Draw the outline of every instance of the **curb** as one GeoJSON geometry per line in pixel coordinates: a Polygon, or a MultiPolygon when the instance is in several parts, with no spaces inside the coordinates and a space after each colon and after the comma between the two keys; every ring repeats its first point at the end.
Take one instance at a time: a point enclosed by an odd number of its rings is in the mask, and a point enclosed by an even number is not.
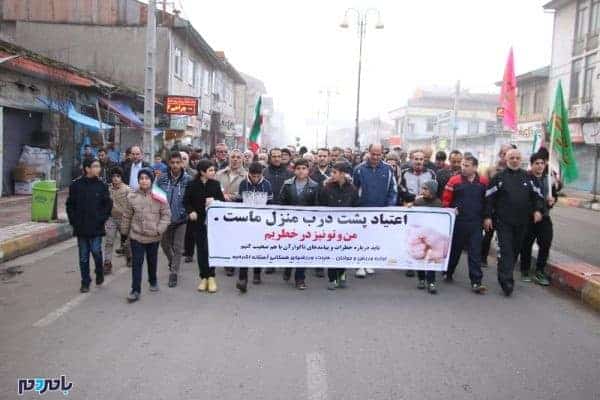
{"type": "Polygon", "coordinates": [[[70,239],[73,235],[72,227],[67,223],[58,223],[29,234],[18,236],[2,242],[0,242],[0,263],[34,252],[62,241],[70,239]]]}
{"type": "Polygon", "coordinates": [[[596,204],[589,200],[573,197],[558,197],[557,203],[562,206],[568,207],[581,208],[596,211],[600,211],[600,203],[596,202],[596,204]]]}
{"type": "Polygon", "coordinates": [[[552,286],[566,292],[579,298],[581,302],[600,312],[600,268],[594,266],[565,256],[553,253],[547,265],[548,271],[551,278],[552,286]]]}

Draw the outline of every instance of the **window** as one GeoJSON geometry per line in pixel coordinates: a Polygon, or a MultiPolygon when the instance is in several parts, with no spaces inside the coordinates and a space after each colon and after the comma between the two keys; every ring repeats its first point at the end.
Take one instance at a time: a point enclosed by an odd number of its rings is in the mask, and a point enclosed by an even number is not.
{"type": "Polygon", "coordinates": [[[588,24],[589,20],[588,13],[588,2],[581,2],[577,11],[577,21],[576,19],[577,24],[576,28],[575,37],[576,41],[580,41],[584,40],[584,36],[588,31],[588,24]]]}
{"type": "Polygon", "coordinates": [[[600,0],[594,0],[592,4],[591,11],[591,17],[590,34],[595,35],[599,34],[600,32],[600,0]]]}
{"type": "Polygon", "coordinates": [[[520,116],[524,116],[530,114],[529,95],[528,91],[523,90],[521,94],[520,92],[519,99],[519,114],[520,116]]]}
{"type": "Polygon", "coordinates": [[[193,87],[197,86],[196,85],[197,63],[192,60],[193,59],[188,59],[188,63],[187,78],[187,82],[193,87]]]}
{"type": "Polygon", "coordinates": [[[177,48],[175,48],[174,59],[174,75],[179,78],[182,78],[182,53],[181,49],[177,48]]]}
{"type": "Polygon", "coordinates": [[[579,59],[572,63],[571,79],[570,86],[570,93],[569,95],[571,103],[578,103],[580,96],[580,90],[582,74],[583,63],[583,59],[579,59]]]}
{"type": "Polygon", "coordinates": [[[468,134],[473,135],[478,134],[479,132],[479,121],[475,121],[472,120],[468,121],[468,134]]]}
{"type": "Polygon", "coordinates": [[[434,118],[428,118],[426,121],[426,132],[433,132],[435,127],[436,121],[436,119],[434,118]]]}
{"type": "Polygon", "coordinates": [[[535,90],[534,95],[534,113],[536,114],[543,113],[544,111],[544,91],[540,88],[539,88],[535,90]]]}
{"type": "Polygon", "coordinates": [[[203,85],[202,83],[204,94],[207,95],[210,93],[210,71],[208,70],[204,70],[203,77],[203,85]]]}
{"type": "Polygon", "coordinates": [[[415,124],[411,122],[408,122],[407,125],[407,133],[414,133],[415,131],[415,124]]]}
{"type": "Polygon", "coordinates": [[[592,99],[593,82],[595,74],[595,54],[590,56],[586,57],[586,66],[584,75],[583,90],[583,95],[582,93],[583,100],[588,101],[592,99]]]}
{"type": "Polygon", "coordinates": [[[497,131],[497,122],[493,121],[486,121],[486,134],[495,134],[497,131]]]}

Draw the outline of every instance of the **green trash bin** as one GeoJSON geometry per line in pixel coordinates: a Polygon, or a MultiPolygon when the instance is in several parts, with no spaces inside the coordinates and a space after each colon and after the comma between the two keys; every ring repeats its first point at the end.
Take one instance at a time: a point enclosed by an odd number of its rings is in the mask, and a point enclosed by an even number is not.
{"type": "Polygon", "coordinates": [[[32,187],[32,199],[31,220],[37,222],[48,222],[57,219],[57,192],[56,181],[52,180],[47,180],[43,181],[39,181],[34,183],[32,187]]]}

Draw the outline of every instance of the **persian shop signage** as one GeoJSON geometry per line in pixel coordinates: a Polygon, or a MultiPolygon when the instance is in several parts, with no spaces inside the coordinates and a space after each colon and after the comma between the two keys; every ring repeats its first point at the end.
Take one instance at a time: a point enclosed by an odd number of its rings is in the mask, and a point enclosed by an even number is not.
{"type": "Polygon", "coordinates": [[[198,115],[198,98],[194,97],[186,96],[166,96],[165,105],[166,113],[172,115],[183,115],[194,116],[198,115]]]}

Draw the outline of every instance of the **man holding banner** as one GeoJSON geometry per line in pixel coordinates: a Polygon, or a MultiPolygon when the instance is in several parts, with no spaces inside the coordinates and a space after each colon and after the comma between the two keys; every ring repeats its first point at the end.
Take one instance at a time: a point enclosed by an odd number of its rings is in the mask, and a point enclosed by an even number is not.
{"type": "MultiPolygon", "coordinates": [[[[353,178],[354,184],[358,190],[359,200],[359,206],[364,207],[387,207],[396,205],[398,191],[397,186],[397,182],[391,167],[382,161],[383,151],[383,146],[380,144],[371,144],[369,147],[368,160],[362,163],[356,167],[353,178]]],[[[368,274],[374,274],[374,270],[370,268],[360,268],[356,270],[356,278],[363,278],[368,274]]]]}

